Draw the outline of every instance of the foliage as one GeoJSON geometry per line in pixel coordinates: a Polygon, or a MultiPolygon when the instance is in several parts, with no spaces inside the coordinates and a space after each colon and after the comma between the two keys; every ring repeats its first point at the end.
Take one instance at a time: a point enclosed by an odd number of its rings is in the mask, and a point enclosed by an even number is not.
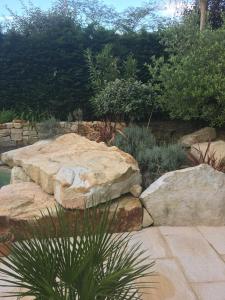
{"type": "Polygon", "coordinates": [[[64,11],[65,14],[72,16],[72,17],[76,23],[80,24],[85,27],[91,24],[95,24],[99,26],[109,27],[114,26],[119,15],[117,11],[114,8],[107,5],[103,2],[99,0],[81,0],[77,1],[71,0],[56,0],[56,9],[60,12],[64,11]]]}
{"type": "MultiPolygon", "coordinates": [[[[26,108],[35,111],[46,112],[64,121],[75,106],[83,110],[85,118],[92,118],[92,110],[88,100],[93,96],[94,92],[90,87],[88,69],[84,53],[86,49],[90,49],[94,58],[107,44],[111,44],[113,54],[119,61],[119,69],[123,66],[128,56],[133,54],[133,58],[137,60],[138,79],[146,81],[148,77],[147,68],[143,66],[145,62],[150,63],[152,55],[158,55],[163,53],[163,48],[159,43],[158,33],[143,31],[119,33],[115,27],[106,25],[107,19],[111,24],[110,8],[105,6],[101,1],[96,1],[93,7],[93,0],[87,1],[74,1],[60,1],[48,11],[43,11],[39,8],[29,5],[24,7],[22,16],[10,11],[12,19],[0,32],[0,67],[1,71],[0,90],[0,109],[14,109],[20,113],[26,108]]],[[[103,80],[107,80],[109,69],[106,71],[103,80]]]]}
{"type": "Polygon", "coordinates": [[[115,137],[113,144],[125,152],[130,153],[133,157],[137,158],[141,151],[142,152],[146,150],[144,149],[151,149],[156,145],[156,141],[150,130],[144,127],[135,126],[131,126],[129,127],[125,127],[122,133],[118,133],[115,137]]]}
{"type": "Polygon", "coordinates": [[[223,0],[208,0],[209,21],[210,24],[213,29],[215,29],[219,28],[223,25],[224,21],[225,5],[225,1],[223,0]]]}
{"type": "Polygon", "coordinates": [[[159,17],[156,13],[156,11],[157,1],[150,1],[143,3],[142,6],[136,7],[129,7],[122,12],[118,17],[116,21],[115,20],[116,25],[115,25],[118,30],[124,32],[134,32],[143,28],[152,30],[155,26],[156,20],[157,18],[159,21],[159,17]]]}
{"type": "Polygon", "coordinates": [[[23,239],[11,245],[11,253],[9,257],[1,258],[1,266],[0,271],[2,275],[8,275],[12,278],[9,282],[4,276],[2,279],[9,286],[15,284],[19,288],[23,288],[19,292],[15,292],[15,296],[31,296],[35,299],[50,300],[48,299],[61,300],[70,300],[74,299],[87,300],[100,299],[98,300],[114,299],[116,300],[141,299],[137,292],[141,286],[137,283],[137,279],[151,275],[150,271],[153,264],[146,264],[144,252],[139,250],[140,244],[128,247],[129,235],[125,234],[116,234],[111,233],[114,220],[109,221],[109,210],[107,209],[102,214],[97,210],[85,210],[83,216],[78,212],[73,220],[67,216],[65,212],[57,209],[55,217],[51,211],[47,215],[46,222],[43,222],[39,219],[28,225],[27,231],[22,233],[23,239]]]}
{"type": "Polygon", "coordinates": [[[15,119],[17,116],[17,115],[15,111],[10,109],[6,110],[2,109],[4,110],[0,111],[0,124],[6,123],[8,122],[12,122],[14,118],[15,119]]]}
{"type": "Polygon", "coordinates": [[[14,28],[7,31],[3,36],[2,42],[0,44],[0,66],[2,79],[0,85],[0,100],[1,106],[8,108],[14,107],[18,112],[22,112],[24,107],[36,111],[46,111],[53,115],[60,115],[63,119],[74,106],[82,107],[82,101],[88,97],[88,87],[83,83],[88,81],[87,69],[83,55],[83,43],[82,30],[72,22],[70,18],[50,12],[43,12],[37,9],[28,12],[26,16],[21,19],[15,18],[15,23],[14,28]]]}
{"type": "Polygon", "coordinates": [[[97,92],[101,91],[105,86],[108,82],[113,81],[119,77],[118,60],[118,59],[113,56],[112,53],[112,45],[108,44],[94,57],[93,57],[92,53],[89,48],[86,52],[86,56],[89,69],[90,79],[94,90],[97,92]]]}
{"type": "Polygon", "coordinates": [[[211,151],[211,142],[208,142],[207,146],[205,150],[205,151],[200,150],[200,148],[194,147],[193,148],[197,155],[195,155],[191,152],[188,153],[188,158],[190,162],[193,166],[196,166],[202,164],[207,164],[214,168],[215,170],[220,171],[225,173],[225,165],[222,159],[220,159],[216,158],[216,151],[211,151]]]}
{"type": "Polygon", "coordinates": [[[119,133],[115,136],[114,144],[122,150],[131,154],[138,162],[143,176],[144,186],[147,187],[151,182],[155,180],[159,177],[164,173],[170,171],[178,169],[185,163],[186,159],[186,154],[180,145],[176,144],[162,145],[157,145],[154,137],[148,128],[134,127],[129,127],[125,128],[123,134],[119,133]]]}
{"type": "Polygon", "coordinates": [[[117,79],[114,81],[108,83],[104,89],[91,99],[92,106],[97,117],[102,117],[106,119],[119,121],[128,120],[138,120],[146,118],[154,108],[154,93],[151,84],[145,84],[132,78],[126,80],[124,79],[117,79]]]}
{"type": "Polygon", "coordinates": [[[99,135],[96,141],[99,142],[103,142],[107,144],[107,145],[111,145],[115,137],[115,135],[117,131],[116,127],[116,123],[113,124],[110,122],[105,121],[103,124],[98,125],[97,130],[99,133],[99,135]]]}
{"type": "Polygon", "coordinates": [[[186,154],[185,152],[179,144],[168,144],[170,145],[166,145],[156,146],[151,149],[147,149],[142,155],[144,156],[138,158],[141,160],[141,164],[146,164],[147,166],[147,170],[149,173],[152,180],[156,179],[165,173],[171,171],[176,170],[182,167],[184,164],[186,160],[186,154]]]}
{"type": "Polygon", "coordinates": [[[54,117],[52,117],[48,119],[43,121],[39,124],[39,133],[43,135],[45,138],[49,138],[53,137],[57,135],[58,122],[57,121],[54,117]]]}
{"type": "MultiPolygon", "coordinates": [[[[187,36],[188,42],[176,48],[176,42],[173,46],[174,55],[170,55],[168,61],[161,59],[160,63],[157,61],[153,79],[158,89],[159,93],[158,100],[163,111],[168,112],[171,118],[179,118],[185,120],[200,120],[205,121],[214,126],[223,126],[225,123],[225,79],[224,74],[225,54],[224,50],[225,44],[225,32],[223,28],[215,31],[206,30],[201,33],[195,34],[192,39],[189,35],[187,36]]],[[[152,75],[152,67],[150,65],[150,72],[152,75]]]]}
{"type": "Polygon", "coordinates": [[[40,110],[36,110],[29,108],[23,108],[22,112],[18,114],[19,119],[30,122],[31,124],[35,125],[35,123],[44,121],[45,120],[50,118],[50,115],[46,112],[41,112],[40,110]]]}

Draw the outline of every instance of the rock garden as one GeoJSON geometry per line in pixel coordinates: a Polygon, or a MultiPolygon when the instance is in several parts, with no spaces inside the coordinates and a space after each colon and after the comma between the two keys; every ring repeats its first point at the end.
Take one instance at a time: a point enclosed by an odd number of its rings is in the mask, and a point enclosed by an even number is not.
{"type": "MultiPolygon", "coordinates": [[[[99,142],[100,133],[99,129],[100,123],[94,122],[74,125],[63,123],[64,128],[68,128],[70,133],[62,133],[54,137],[38,141],[33,144],[9,151],[1,154],[1,162],[12,170],[10,184],[2,187],[0,191],[0,214],[3,227],[18,228],[27,221],[40,217],[42,212],[60,206],[71,214],[75,211],[81,211],[91,207],[104,207],[104,204],[109,203],[117,210],[117,226],[116,231],[131,231],[138,230],[151,225],[170,225],[174,226],[203,225],[225,225],[225,213],[224,193],[225,180],[223,159],[225,159],[225,142],[217,139],[216,129],[210,128],[205,128],[180,138],[176,144],[158,144],[150,130],[143,127],[119,125],[115,128],[115,135],[106,142],[99,142]],[[78,128],[82,129],[87,127],[86,133],[78,134],[78,128]],[[95,137],[97,141],[90,140],[90,136],[95,137]]],[[[19,127],[22,122],[12,123],[14,127],[19,127]]]]}
{"type": "Polygon", "coordinates": [[[136,7],[129,7],[129,1],[115,1],[115,8],[108,5],[109,0],[75,0],[37,1],[50,8],[37,7],[30,1],[12,0],[21,4],[21,8],[15,9],[6,8],[6,17],[0,17],[0,299],[8,295],[13,300],[173,300],[224,300],[225,290],[225,75],[225,51],[224,0],[212,1],[146,1],[136,7]],[[150,297],[157,281],[157,270],[159,270],[160,297],[150,297]]]}

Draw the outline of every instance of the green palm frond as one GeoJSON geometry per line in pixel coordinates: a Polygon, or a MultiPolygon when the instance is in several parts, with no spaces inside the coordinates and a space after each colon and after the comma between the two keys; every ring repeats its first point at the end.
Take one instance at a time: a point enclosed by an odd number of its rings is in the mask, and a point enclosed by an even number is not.
{"type": "Polygon", "coordinates": [[[49,210],[47,215],[28,224],[26,230],[21,239],[12,245],[10,257],[0,258],[1,267],[0,274],[9,276],[2,279],[7,287],[13,286],[18,288],[18,292],[9,295],[12,296],[32,296],[37,300],[119,300],[140,299],[139,290],[141,285],[136,282],[140,278],[155,274],[151,270],[154,263],[146,263],[146,257],[144,252],[140,250],[140,244],[130,246],[130,240],[131,236],[128,234],[112,234],[115,218],[109,217],[109,208],[102,212],[97,209],[88,209],[81,213],[77,213],[72,220],[67,213],[57,208],[55,213],[49,210]]]}

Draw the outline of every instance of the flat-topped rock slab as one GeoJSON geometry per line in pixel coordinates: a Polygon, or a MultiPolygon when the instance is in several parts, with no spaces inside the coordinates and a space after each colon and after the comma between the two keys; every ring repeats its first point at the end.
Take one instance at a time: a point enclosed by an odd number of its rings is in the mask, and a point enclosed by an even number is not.
{"type": "Polygon", "coordinates": [[[4,153],[1,156],[2,161],[12,167],[14,166],[21,167],[27,176],[41,187],[43,191],[54,196],[57,202],[66,208],[77,208],[82,209],[96,205],[117,198],[122,195],[131,192],[135,197],[139,196],[135,191],[140,191],[139,186],[141,181],[141,177],[137,162],[132,156],[122,151],[115,147],[108,147],[103,143],[97,143],[89,140],[76,134],[71,133],[59,137],[53,140],[47,140],[38,142],[30,146],[4,153]]]}

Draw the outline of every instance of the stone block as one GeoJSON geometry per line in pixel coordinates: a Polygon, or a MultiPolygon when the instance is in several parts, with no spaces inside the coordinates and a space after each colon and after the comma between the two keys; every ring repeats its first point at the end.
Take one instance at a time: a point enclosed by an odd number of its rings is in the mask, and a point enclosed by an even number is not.
{"type": "Polygon", "coordinates": [[[7,123],[5,123],[6,128],[10,129],[13,128],[13,123],[11,122],[7,123]]]}
{"type": "Polygon", "coordinates": [[[22,128],[22,123],[13,123],[13,128],[18,129],[22,128]]]}
{"type": "Polygon", "coordinates": [[[0,129],[0,137],[5,137],[10,135],[10,130],[6,128],[4,129],[0,129]]]}
{"type": "Polygon", "coordinates": [[[16,141],[22,141],[23,139],[22,132],[20,133],[11,133],[11,140],[16,141]]]}

